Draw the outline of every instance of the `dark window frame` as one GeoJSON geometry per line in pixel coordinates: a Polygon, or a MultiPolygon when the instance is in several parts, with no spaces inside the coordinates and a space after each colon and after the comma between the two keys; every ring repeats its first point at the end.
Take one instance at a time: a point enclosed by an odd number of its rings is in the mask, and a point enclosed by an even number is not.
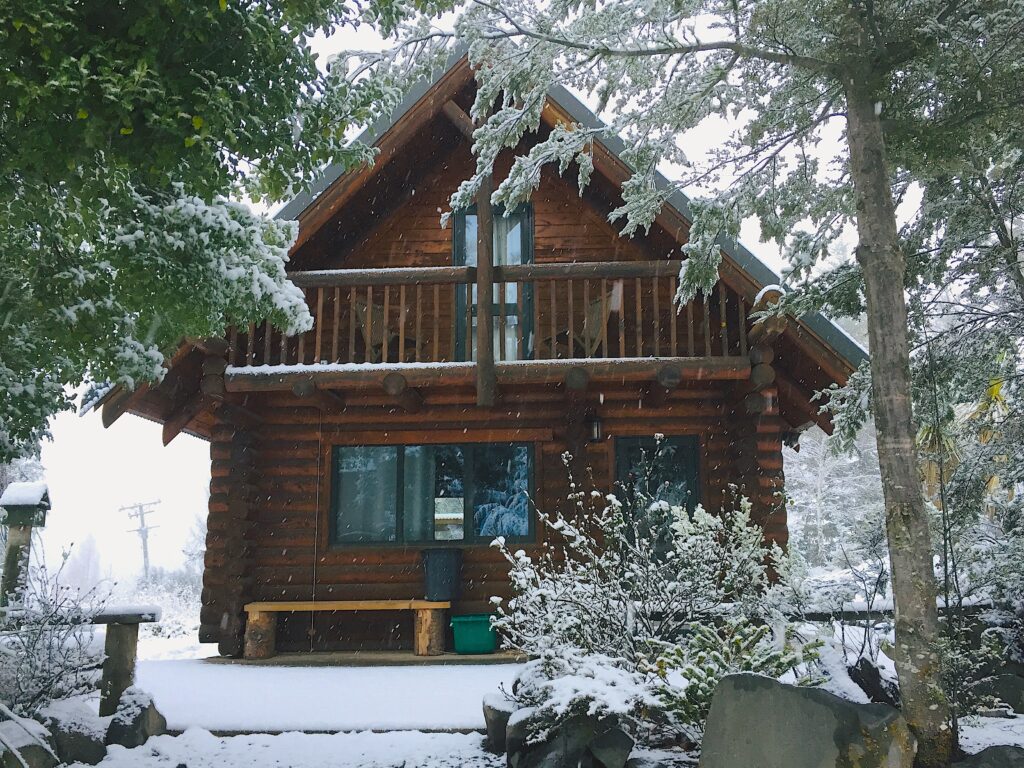
{"type": "MultiPolygon", "coordinates": [[[[456,291],[456,335],[455,360],[467,361],[468,355],[467,350],[472,348],[472,344],[467,344],[465,319],[467,302],[472,290],[470,285],[459,287],[456,291]]],[[[532,359],[535,345],[533,341],[534,333],[533,325],[534,307],[533,283],[522,283],[523,293],[523,317],[518,318],[523,330],[524,350],[522,360],[532,359]]],[[[524,218],[520,241],[523,264],[534,264],[534,212],[532,204],[526,203],[512,210],[512,215],[520,215],[524,218]]],[[[453,229],[453,266],[466,266],[466,216],[476,214],[476,205],[472,205],[455,213],[453,229]]],[[[504,216],[503,206],[493,206],[493,216],[504,216]]],[[[497,308],[497,304],[492,302],[492,312],[497,308]]],[[[476,306],[472,311],[476,317],[476,306]]]]}
{"type": "Polygon", "coordinates": [[[536,542],[536,517],[533,502],[536,490],[537,444],[529,441],[486,442],[480,441],[453,443],[378,444],[374,443],[357,445],[337,444],[330,447],[330,505],[328,511],[328,545],[331,550],[370,548],[400,548],[409,549],[487,547],[496,537],[476,535],[472,504],[472,479],[475,448],[497,445],[521,446],[526,448],[527,469],[527,491],[530,501],[527,534],[523,536],[504,536],[505,540],[511,543],[531,544],[536,542]],[[445,446],[459,446],[463,451],[464,460],[463,471],[464,501],[463,538],[452,540],[404,540],[405,524],[404,516],[405,494],[405,448],[416,446],[440,447],[445,446]],[[343,449],[363,447],[391,448],[398,451],[396,459],[395,540],[338,540],[339,505],[341,490],[338,468],[343,449]]]}

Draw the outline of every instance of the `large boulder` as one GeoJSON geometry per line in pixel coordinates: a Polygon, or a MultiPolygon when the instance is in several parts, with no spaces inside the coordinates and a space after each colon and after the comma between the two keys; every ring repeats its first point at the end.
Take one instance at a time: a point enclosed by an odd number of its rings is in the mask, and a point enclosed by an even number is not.
{"type": "Polygon", "coordinates": [[[705,728],[700,763],[701,768],[823,768],[827,766],[857,766],[861,768],[912,768],[917,744],[900,712],[886,705],[853,703],[823,690],[786,685],[769,678],[751,674],[725,676],[716,689],[705,728]]]}
{"type": "Polygon", "coordinates": [[[45,727],[35,721],[22,719],[18,722],[7,720],[0,723],[0,768],[54,768],[60,762],[55,755],[50,740],[50,736],[45,727]]]}
{"type": "Polygon", "coordinates": [[[991,746],[981,751],[953,764],[953,768],[1024,768],[1024,748],[1016,746],[991,746]]]}
{"type": "Polygon", "coordinates": [[[531,735],[550,726],[536,710],[529,708],[516,711],[509,720],[506,734],[507,768],[563,768],[567,766],[579,766],[583,768],[624,768],[635,741],[623,728],[617,717],[575,716],[568,718],[550,730],[545,740],[531,743],[531,735]]]}
{"type": "Polygon", "coordinates": [[[504,694],[492,693],[486,695],[483,700],[483,711],[486,728],[486,746],[488,750],[498,754],[503,754],[506,749],[506,732],[509,719],[516,705],[504,694]]]}
{"type": "Polygon", "coordinates": [[[166,721],[156,708],[149,694],[135,687],[129,687],[122,695],[115,713],[112,718],[106,734],[105,743],[109,745],[115,744],[128,748],[132,748],[143,745],[151,736],[160,735],[166,732],[166,721]]]}
{"type": "Polygon", "coordinates": [[[50,732],[55,751],[63,763],[81,763],[92,765],[99,763],[106,756],[105,736],[108,725],[83,701],[70,699],[53,702],[41,710],[37,716],[50,732]]]}
{"type": "Polygon", "coordinates": [[[995,675],[989,682],[989,692],[1007,705],[1018,714],[1024,714],[1024,677],[1009,673],[995,675]]]}

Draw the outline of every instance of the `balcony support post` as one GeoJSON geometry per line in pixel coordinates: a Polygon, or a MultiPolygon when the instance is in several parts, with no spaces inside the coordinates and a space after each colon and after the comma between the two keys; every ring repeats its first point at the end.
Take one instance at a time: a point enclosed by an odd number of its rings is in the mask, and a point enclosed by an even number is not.
{"type": "Polygon", "coordinates": [[[493,214],[491,204],[492,178],[489,174],[483,179],[476,196],[477,220],[477,272],[476,276],[477,300],[476,356],[477,384],[477,406],[482,407],[493,407],[496,396],[496,380],[493,343],[493,302],[494,298],[493,281],[493,214]]]}

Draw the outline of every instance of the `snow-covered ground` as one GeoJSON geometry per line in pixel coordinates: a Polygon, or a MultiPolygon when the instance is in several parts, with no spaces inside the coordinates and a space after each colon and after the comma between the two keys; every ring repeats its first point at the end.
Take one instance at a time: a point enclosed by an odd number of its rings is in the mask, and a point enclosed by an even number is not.
{"type": "Polygon", "coordinates": [[[169,729],[180,730],[195,726],[214,731],[279,731],[394,730],[417,729],[438,730],[473,729],[484,728],[481,704],[484,695],[510,686],[519,665],[386,666],[382,667],[292,667],[219,664],[198,660],[139,661],[136,684],[151,694],[159,710],[167,717],[169,729]]]}
{"type": "Polygon", "coordinates": [[[276,735],[260,734],[219,738],[199,728],[189,730],[177,737],[163,736],[151,738],[144,746],[130,750],[112,746],[101,766],[107,768],[149,768],[187,766],[191,768],[244,768],[272,766],[295,768],[470,768],[497,768],[505,763],[504,756],[489,755],[482,747],[483,737],[478,734],[448,734],[415,732],[311,734],[287,733],[276,735]]]}

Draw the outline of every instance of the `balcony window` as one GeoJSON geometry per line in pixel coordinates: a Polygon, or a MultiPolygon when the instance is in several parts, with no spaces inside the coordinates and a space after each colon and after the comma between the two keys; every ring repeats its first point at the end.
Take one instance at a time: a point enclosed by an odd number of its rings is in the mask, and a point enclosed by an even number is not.
{"type": "MultiPolygon", "coordinates": [[[[521,323],[524,351],[523,357],[529,357],[528,351],[531,347],[532,290],[528,284],[522,284],[523,296],[519,296],[520,284],[507,282],[503,304],[498,284],[493,286],[492,306],[494,355],[496,360],[515,360],[520,358],[518,340],[521,323]],[[499,319],[503,314],[505,321],[505,340],[502,346],[499,319]],[[520,297],[523,305],[522,318],[519,311],[520,297]]],[[[495,266],[519,265],[533,263],[533,215],[530,206],[523,206],[510,213],[503,213],[500,208],[494,208],[493,227],[493,262],[495,266]]],[[[478,222],[475,207],[456,215],[454,230],[454,262],[456,266],[477,266],[478,222]]],[[[473,285],[460,289],[456,317],[464,318],[468,292],[472,319],[471,337],[466,340],[466,326],[464,322],[457,324],[457,353],[461,359],[476,360],[477,286],[473,285]]]]}
{"type": "Polygon", "coordinates": [[[331,539],[334,544],[414,544],[444,542],[488,543],[499,535],[509,539],[528,539],[533,531],[530,500],[532,489],[532,446],[522,443],[492,443],[488,444],[384,446],[336,446],[333,451],[334,487],[331,539]]]}

